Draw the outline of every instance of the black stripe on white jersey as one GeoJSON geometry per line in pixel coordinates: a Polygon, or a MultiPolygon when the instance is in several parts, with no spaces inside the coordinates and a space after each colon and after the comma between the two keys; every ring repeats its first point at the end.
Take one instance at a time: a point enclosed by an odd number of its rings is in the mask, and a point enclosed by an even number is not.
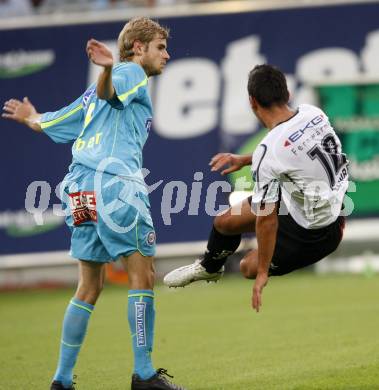
{"type": "Polygon", "coordinates": [[[267,152],[267,145],[263,144],[258,145],[261,146],[262,146],[264,150],[260,160],[257,166],[255,173],[255,180],[258,187],[259,189],[259,169],[262,162],[267,152]]]}

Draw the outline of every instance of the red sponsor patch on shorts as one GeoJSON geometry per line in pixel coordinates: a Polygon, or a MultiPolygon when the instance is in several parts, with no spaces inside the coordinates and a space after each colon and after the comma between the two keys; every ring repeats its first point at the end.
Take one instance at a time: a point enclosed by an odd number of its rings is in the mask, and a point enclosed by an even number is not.
{"type": "Polygon", "coordinates": [[[74,222],[74,225],[79,225],[85,222],[94,221],[92,222],[97,222],[96,197],[95,191],[82,191],[82,192],[69,193],[70,203],[70,207],[74,222]]]}

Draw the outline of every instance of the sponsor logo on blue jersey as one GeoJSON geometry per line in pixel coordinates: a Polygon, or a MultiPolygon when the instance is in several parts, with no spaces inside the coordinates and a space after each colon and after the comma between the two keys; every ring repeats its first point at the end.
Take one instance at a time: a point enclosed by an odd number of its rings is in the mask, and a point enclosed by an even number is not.
{"type": "Polygon", "coordinates": [[[152,122],[152,118],[148,118],[145,123],[145,128],[147,132],[149,132],[151,128],[152,122]]]}
{"type": "Polygon", "coordinates": [[[83,97],[82,102],[84,108],[87,108],[89,102],[91,98],[95,91],[95,87],[91,87],[93,88],[89,88],[85,93],[83,97]]]}

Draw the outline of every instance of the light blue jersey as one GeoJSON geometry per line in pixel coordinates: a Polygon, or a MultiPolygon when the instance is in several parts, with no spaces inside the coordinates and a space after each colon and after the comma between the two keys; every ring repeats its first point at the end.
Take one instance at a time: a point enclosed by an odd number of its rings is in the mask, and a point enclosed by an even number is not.
{"type": "Polygon", "coordinates": [[[110,174],[118,175],[139,181],[143,181],[141,172],[142,164],[142,150],[148,136],[152,119],[152,106],[147,86],[148,79],[142,67],[134,62],[116,64],[112,73],[112,80],[117,97],[109,101],[99,99],[96,94],[96,85],[91,85],[81,97],[67,107],[55,112],[47,112],[42,116],[41,125],[44,132],[56,142],[61,143],[75,141],[72,148],[73,164],[78,163],[94,170],[99,169],[110,174]]]}
{"type": "Polygon", "coordinates": [[[96,85],[91,85],[83,95],[70,105],[58,111],[45,113],[42,117],[41,126],[44,132],[57,143],[74,142],[72,148],[73,162],[62,184],[62,200],[66,213],[66,222],[71,230],[71,255],[77,259],[105,262],[123,255],[127,256],[137,251],[146,256],[153,256],[155,252],[155,233],[151,216],[147,190],[142,176],[142,150],[149,133],[152,117],[152,106],[147,87],[147,77],[142,67],[132,62],[115,65],[112,74],[112,82],[117,95],[109,101],[98,99],[96,92],[96,85]]]}

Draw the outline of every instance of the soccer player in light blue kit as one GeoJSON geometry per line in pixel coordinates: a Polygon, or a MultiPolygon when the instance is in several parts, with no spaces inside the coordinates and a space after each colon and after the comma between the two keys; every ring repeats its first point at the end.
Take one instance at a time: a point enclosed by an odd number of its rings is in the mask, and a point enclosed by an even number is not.
{"type": "Polygon", "coordinates": [[[87,54],[92,62],[102,67],[97,83],[89,87],[82,96],[70,105],[55,112],[39,114],[26,97],[22,102],[13,98],[5,103],[3,117],[18,121],[37,131],[42,131],[58,143],[74,142],[72,149],[73,161],[62,184],[62,199],[66,214],[66,221],[71,230],[71,255],[79,260],[80,276],[77,291],[68,306],[64,318],[58,366],[50,390],[73,389],[73,369],[86,333],[87,325],[104,283],[104,267],[107,262],[121,258],[129,274],[128,315],[134,354],[134,372],[131,385],[132,390],[149,389],[183,389],[165,379],[166,370],[153,368],[151,357],[155,319],[153,286],[154,282],[153,257],[155,253],[155,233],[149,210],[148,196],[142,173],[142,150],[150,129],[152,118],[152,107],[148,89],[148,77],[160,74],[169,58],[167,47],[168,30],[148,18],[135,18],[128,22],[120,33],[118,43],[121,63],[114,65],[111,51],[104,44],[92,39],[87,43],[87,54]]]}

